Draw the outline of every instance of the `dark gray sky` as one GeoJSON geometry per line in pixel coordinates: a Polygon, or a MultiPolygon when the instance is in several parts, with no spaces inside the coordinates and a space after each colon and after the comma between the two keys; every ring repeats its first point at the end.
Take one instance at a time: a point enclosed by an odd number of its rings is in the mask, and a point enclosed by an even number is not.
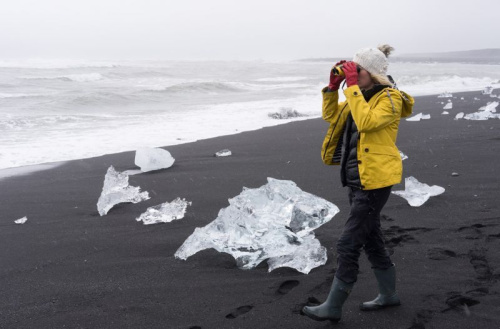
{"type": "Polygon", "coordinates": [[[455,1],[447,0],[391,1],[361,0],[356,1],[310,0],[254,0],[245,2],[232,0],[81,0],[16,0],[5,1],[0,9],[0,58],[79,58],[102,59],[289,59],[316,57],[350,56],[359,48],[388,43],[396,48],[395,54],[465,50],[485,48],[500,48],[500,18],[500,0],[455,1]]]}

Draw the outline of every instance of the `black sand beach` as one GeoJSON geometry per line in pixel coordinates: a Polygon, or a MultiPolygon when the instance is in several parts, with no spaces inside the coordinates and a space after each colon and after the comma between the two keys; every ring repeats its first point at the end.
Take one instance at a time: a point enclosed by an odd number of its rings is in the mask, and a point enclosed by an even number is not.
{"type": "MultiPolygon", "coordinates": [[[[325,166],[321,161],[320,148],[328,124],[320,119],[312,119],[188,144],[166,147],[176,159],[174,166],[166,170],[131,176],[130,183],[150,193],[151,199],[137,204],[122,204],[111,209],[106,217],[99,217],[96,207],[107,168],[112,165],[119,171],[134,169],[134,151],[69,162],[58,168],[0,180],[0,297],[0,328],[330,328],[332,324],[315,322],[301,315],[299,311],[311,297],[323,301],[327,294],[335,271],[335,245],[349,211],[346,189],[341,187],[338,167],[325,166]],[[185,261],[174,259],[174,253],[195,228],[203,226],[215,219],[220,209],[229,205],[227,199],[239,195],[243,186],[254,188],[266,184],[266,177],[293,180],[301,189],[331,201],[342,210],[330,222],[316,230],[316,236],[328,250],[328,263],[305,275],[285,267],[268,273],[265,262],[253,270],[238,270],[232,257],[212,250],[201,252],[185,261]],[[177,197],[192,201],[184,219],[165,224],[143,225],[134,219],[148,207],[177,197]],[[234,152],[230,158],[216,158],[212,155],[225,147],[234,152]],[[25,225],[14,225],[14,220],[28,215],[25,225]]],[[[383,231],[397,268],[398,290],[403,306],[372,313],[363,313],[358,310],[359,303],[376,297],[377,287],[366,256],[362,255],[359,279],[344,307],[343,319],[336,328],[500,328],[500,174],[500,120],[476,121],[452,120],[457,112],[471,113],[495,99],[477,92],[455,94],[450,115],[441,115],[443,99],[433,96],[417,97],[414,113],[431,114],[431,119],[418,122],[401,121],[397,145],[410,158],[404,161],[404,177],[413,176],[423,183],[445,187],[446,193],[428,200],[422,207],[412,208],[401,198],[392,194],[383,211],[383,231]]],[[[404,181],[392,190],[403,190],[404,181]]]]}

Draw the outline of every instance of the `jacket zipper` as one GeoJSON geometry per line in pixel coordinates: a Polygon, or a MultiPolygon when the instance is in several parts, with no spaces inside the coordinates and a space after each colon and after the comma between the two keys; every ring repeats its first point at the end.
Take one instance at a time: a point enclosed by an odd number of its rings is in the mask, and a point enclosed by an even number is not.
{"type": "MultiPolygon", "coordinates": [[[[332,139],[335,129],[342,114],[344,109],[345,109],[348,104],[346,103],[342,109],[339,115],[339,119],[336,121],[335,125],[332,130],[332,134],[331,135],[328,143],[325,148],[324,155],[323,153],[323,157],[324,159],[329,145],[332,139]]],[[[332,162],[333,160],[333,155],[332,157],[332,162]]]]}

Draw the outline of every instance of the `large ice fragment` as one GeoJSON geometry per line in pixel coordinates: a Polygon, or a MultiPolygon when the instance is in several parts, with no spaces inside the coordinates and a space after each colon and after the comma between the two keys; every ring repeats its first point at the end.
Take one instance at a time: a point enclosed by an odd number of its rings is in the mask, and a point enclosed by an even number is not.
{"type": "Polygon", "coordinates": [[[143,224],[146,225],[160,223],[165,223],[170,222],[174,220],[182,219],[185,214],[187,206],[191,205],[192,203],[181,198],[177,198],[170,202],[166,202],[156,206],[150,207],[142,214],[135,220],[139,221],[143,221],[143,224]]]}
{"type": "Polygon", "coordinates": [[[269,272],[278,267],[292,267],[303,273],[308,273],[313,268],[325,264],[327,257],[325,249],[314,236],[313,230],[331,220],[339,211],[338,207],[324,199],[303,191],[292,181],[269,178],[267,184],[255,189],[244,188],[239,195],[229,200],[229,206],[220,210],[217,218],[206,226],[195,230],[175,253],[175,257],[184,260],[202,250],[212,248],[220,252],[228,253],[235,258],[238,266],[243,269],[250,269],[267,259],[269,272]]]}
{"type": "Polygon", "coordinates": [[[128,175],[116,171],[113,166],[110,166],[106,172],[103,188],[97,204],[97,208],[101,216],[106,215],[111,208],[117,204],[127,202],[137,203],[149,199],[148,191],[140,192],[140,187],[130,186],[128,181],[129,179],[128,175]]]}
{"type": "Polygon", "coordinates": [[[452,93],[446,92],[441,93],[439,96],[438,94],[438,98],[449,98],[453,97],[452,93]]]}
{"type": "Polygon", "coordinates": [[[282,109],[281,107],[279,112],[269,113],[268,112],[268,116],[274,119],[288,119],[305,116],[305,115],[300,113],[297,111],[291,108],[287,108],[283,107],[282,109]]]}
{"type": "Polygon", "coordinates": [[[430,114],[425,114],[425,115],[422,113],[420,113],[413,116],[414,117],[406,118],[406,121],[420,121],[422,119],[430,119],[430,114]]]}
{"type": "Polygon", "coordinates": [[[445,189],[442,187],[436,185],[430,186],[424,183],[419,182],[417,179],[412,176],[405,178],[405,191],[392,191],[392,193],[400,196],[407,200],[410,205],[414,207],[418,207],[425,203],[431,196],[436,196],[444,193],[445,189]]]}
{"type": "Polygon", "coordinates": [[[23,224],[27,221],[27,217],[25,217],[27,216],[23,217],[14,221],[15,224],[23,224]]]}
{"type": "Polygon", "coordinates": [[[487,120],[491,118],[500,118],[500,114],[494,113],[496,112],[496,108],[499,104],[499,102],[490,102],[485,106],[479,108],[478,112],[471,113],[467,114],[463,117],[463,119],[470,120],[487,120]]]}
{"type": "Polygon", "coordinates": [[[135,157],[135,164],[140,167],[143,172],[145,172],[162,169],[168,168],[172,166],[175,160],[168,151],[160,148],[149,148],[145,147],[137,150],[135,157]]]}

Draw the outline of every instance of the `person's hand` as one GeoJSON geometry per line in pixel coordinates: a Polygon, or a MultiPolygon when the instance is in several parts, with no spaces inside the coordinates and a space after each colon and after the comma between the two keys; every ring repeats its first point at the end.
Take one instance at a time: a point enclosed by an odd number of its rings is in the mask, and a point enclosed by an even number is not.
{"type": "Polygon", "coordinates": [[[346,77],[346,82],[348,87],[359,84],[358,83],[358,77],[357,64],[351,61],[346,63],[344,63],[342,68],[346,77]]]}
{"type": "MultiPolygon", "coordinates": [[[[330,81],[328,86],[329,90],[337,90],[339,89],[342,82],[345,78],[344,76],[334,75],[333,72],[333,67],[332,70],[330,72],[330,81]]],[[[333,66],[335,67],[344,63],[346,63],[346,61],[344,60],[342,60],[337,63],[333,66]]]]}

